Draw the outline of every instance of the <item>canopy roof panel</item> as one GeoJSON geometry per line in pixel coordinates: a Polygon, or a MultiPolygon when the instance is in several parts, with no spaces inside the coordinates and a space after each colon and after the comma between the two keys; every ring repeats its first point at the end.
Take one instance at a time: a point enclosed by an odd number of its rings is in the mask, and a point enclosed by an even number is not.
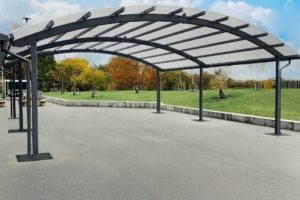
{"type": "Polygon", "coordinates": [[[74,52],[84,52],[107,53],[115,55],[123,55],[147,63],[162,70],[184,69],[233,65],[280,60],[300,59],[297,52],[272,35],[257,27],[235,18],[212,12],[188,8],[157,6],[159,7],[136,6],[132,7],[110,8],[75,14],[51,20],[47,22],[25,27],[12,32],[11,37],[12,51],[27,57],[30,53],[27,46],[33,43],[37,42],[39,53],[47,52],[52,54],[74,52]]]}

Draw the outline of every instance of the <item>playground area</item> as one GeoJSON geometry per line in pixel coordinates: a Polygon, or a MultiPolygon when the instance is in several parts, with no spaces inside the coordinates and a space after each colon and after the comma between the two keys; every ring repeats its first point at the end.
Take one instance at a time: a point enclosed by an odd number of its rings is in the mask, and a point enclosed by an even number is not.
{"type": "Polygon", "coordinates": [[[26,153],[26,133],[7,133],[8,129],[17,127],[18,120],[9,120],[9,106],[0,109],[0,150],[2,155],[0,159],[0,196],[0,200],[13,199],[41,199],[48,200],[104,199],[108,200],[125,199],[152,199],[177,200],[187,199],[191,200],[208,199],[256,199],[275,200],[284,199],[295,200],[299,199],[300,165],[300,134],[295,132],[283,131],[284,136],[278,137],[267,134],[273,132],[272,128],[263,127],[207,118],[204,122],[194,121],[195,116],[169,112],[162,114],[154,114],[151,109],[135,109],[68,107],[59,106],[50,103],[39,109],[40,123],[40,136],[41,152],[50,151],[55,159],[46,161],[20,163],[16,161],[15,155],[26,153]]]}

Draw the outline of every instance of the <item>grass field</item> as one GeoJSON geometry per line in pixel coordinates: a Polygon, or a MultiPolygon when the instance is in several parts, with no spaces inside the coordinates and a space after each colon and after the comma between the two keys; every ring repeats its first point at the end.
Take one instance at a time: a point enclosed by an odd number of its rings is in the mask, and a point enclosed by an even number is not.
{"type": "MultiPolygon", "coordinates": [[[[274,96],[275,90],[263,90],[257,91],[250,89],[229,89],[225,91],[230,96],[226,99],[219,100],[215,99],[217,91],[213,90],[208,90],[204,91],[204,108],[212,110],[246,114],[269,117],[274,117],[274,96]]],[[[116,91],[112,92],[106,91],[99,91],[94,99],[91,96],[91,92],[81,92],[74,96],[70,93],[62,94],[55,92],[45,93],[45,95],[55,97],[72,100],[93,100],[138,101],[156,101],[156,91],[143,91],[136,95],[134,91],[116,91]]],[[[300,121],[300,89],[282,89],[282,118],[296,120],[300,121]]],[[[163,103],[173,105],[193,107],[198,108],[198,92],[182,91],[161,91],[161,99],[163,103]]]]}

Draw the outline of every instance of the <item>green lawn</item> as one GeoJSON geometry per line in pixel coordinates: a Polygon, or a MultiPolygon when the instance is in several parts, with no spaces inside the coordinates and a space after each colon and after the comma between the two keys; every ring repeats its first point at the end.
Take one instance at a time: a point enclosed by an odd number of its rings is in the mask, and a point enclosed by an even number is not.
{"type": "MultiPolygon", "coordinates": [[[[207,109],[219,111],[223,111],[246,114],[270,117],[274,117],[274,96],[275,90],[263,90],[257,91],[250,89],[229,89],[225,91],[229,96],[229,98],[221,100],[214,99],[218,91],[210,90],[204,91],[204,108],[207,109]]],[[[45,93],[46,96],[49,96],[72,100],[99,100],[134,101],[156,101],[156,91],[143,91],[136,95],[134,91],[117,91],[113,92],[105,91],[99,91],[95,98],[91,98],[91,92],[81,92],[74,96],[70,93],[63,94],[55,93],[45,93]]],[[[285,119],[300,120],[300,89],[282,89],[282,117],[285,119]]],[[[182,91],[162,91],[161,96],[163,103],[174,105],[193,107],[198,108],[198,92],[182,91]]]]}

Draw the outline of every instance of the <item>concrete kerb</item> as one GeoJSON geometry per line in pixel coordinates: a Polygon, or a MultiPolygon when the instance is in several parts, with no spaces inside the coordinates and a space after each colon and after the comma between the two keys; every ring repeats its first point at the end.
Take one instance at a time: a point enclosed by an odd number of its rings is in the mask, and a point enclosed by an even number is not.
{"type": "Polygon", "coordinates": [[[104,101],[94,100],[96,101],[90,100],[68,100],[57,98],[49,97],[45,97],[46,101],[60,105],[64,106],[77,107],[106,107],[125,108],[144,108],[155,109],[156,107],[156,102],[145,102],[125,101],[104,101]]]}
{"type": "MultiPolygon", "coordinates": [[[[127,108],[137,108],[156,109],[156,102],[146,102],[124,101],[104,101],[94,100],[96,101],[90,100],[67,100],[58,98],[50,97],[44,97],[49,102],[54,103],[62,106],[79,107],[104,107],[127,108]]],[[[245,123],[262,126],[273,127],[275,123],[274,119],[265,117],[260,117],[256,116],[239,114],[235,113],[215,111],[211,110],[204,110],[203,114],[204,117],[221,119],[226,120],[240,122],[245,123]]],[[[198,115],[199,111],[197,108],[186,107],[169,105],[161,103],[161,109],[163,110],[182,113],[194,115],[198,115]]],[[[282,129],[295,131],[300,132],[300,121],[282,120],[281,127],[282,129]]]]}

